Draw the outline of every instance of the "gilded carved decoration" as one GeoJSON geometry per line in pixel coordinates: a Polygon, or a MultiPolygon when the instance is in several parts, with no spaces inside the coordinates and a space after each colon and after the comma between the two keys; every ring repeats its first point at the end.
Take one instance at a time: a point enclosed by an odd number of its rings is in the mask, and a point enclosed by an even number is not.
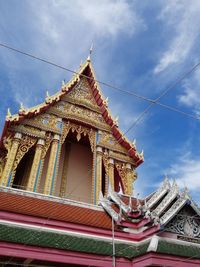
{"type": "Polygon", "coordinates": [[[100,113],[101,112],[99,107],[96,102],[93,96],[91,91],[90,86],[86,78],[82,78],[80,81],[71,92],[66,95],[65,94],[62,98],[62,100],[75,104],[81,105],[92,110],[100,113]]]}
{"type": "Polygon", "coordinates": [[[41,158],[44,159],[49,148],[53,138],[52,137],[51,133],[47,133],[46,136],[45,143],[43,147],[42,152],[41,158]]]}
{"type": "Polygon", "coordinates": [[[132,195],[133,187],[133,183],[137,178],[137,173],[131,169],[127,168],[126,170],[126,174],[127,184],[126,194],[131,195],[132,195]]]}
{"type": "Polygon", "coordinates": [[[96,132],[94,130],[90,129],[88,133],[87,133],[89,138],[91,149],[91,150],[94,154],[96,143],[96,132]]]}
{"type": "Polygon", "coordinates": [[[68,164],[69,159],[70,147],[66,146],[65,149],[64,162],[63,166],[64,164],[64,167],[62,173],[61,181],[60,192],[59,196],[61,197],[65,197],[66,192],[67,180],[68,164]]]}
{"type": "Polygon", "coordinates": [[[60,101],[60,102],[51,107],[48,112],[52,114],[54,114],[62,118],[75,120],[89,124],[94,127],[109,131],[110,131],[110,126],[107,124],[105,122],[101,114],[88,109],[83,107],[66,102],[62,101],[60,101]]]}
{"type": "Polygon", "coordinates": [[[41,157],[43,149],[44,141],[43,139],[39,139],[36,146],[35,153],[33,161],[31,168],[30,175],[28,181],[27,190],[34,191],[36,191],[36,185],[38,181],[37,181],[39,177],[39,173],[38,173],[41,160],[41,157]]]}
{"type": "Polygon", "coordinates": [[[8,158],[8,155],[10,151],[12,146],[12,142],[13,138],[9,135],[9,136],[4,138],[3,141],[4,147],[5,147],[7,151],[7,155],[6,158],[8,158]]]}
{"type": "Polygon", "coordinates": [[[108,152],[106,149],[103,154],[103,161],[105,169],[106,174],[108,175],[109,167],[109,157],[108,152]]]}
{"type": "Polygon", "coordinates": [[[109,168],[109,184],[112,190],[114,191],[114,160],[111,158],[109,158],[108,166],[109,168]]]}
{"type": "Polygon", "coordinates": [[[125,163],[129,163],[134,166],[135,164],[135,163],[131,157],[123,153],[118,152],[110,150],[109,153],[109,157],[125,163]]]}
{"type": "Polygon", "coordinates": [[[12,182],[13,182],[17,167],[23,157],[35,143],[36,143],[37,139],[32,137],[26,136],[22,136],[22,140],[21,138],[19,146],[13,165],[12,170],[12,181],[11,180],[10,185],[12,185],[12,182]]]}
{"type": "Polygon", "coordinates": [[[123,184],[124,192],[125,194],[130,195],[132,194],[132,185],[135,180],[136,180],[137,176],[137,174],[131,168],[127,168],[126,164],[125,163],[117,162],[116,161],[115,165],[120,177],[123,184]]]}
{"type": "Polygon", "coordinates": [[[94,147],[93,154],[92,169],[92,190],[91,199],[91,203],[92,203],[96,204],[94,200],[95,198],[95,183],[96,171],[95,173],[96,167],[96,162],[97,158],[96,151],[96,137],[97,133],[95,130],[94,135],[94,147]]]}
{"type": "Polygon", "coordinates": [[[99,196],[99,195],[102,190],[102,158],[103,154],[102,149],[101,147],[97,147],[96,152],[96,183],[95,192],[96,190],[95,199],[95,204],[98,204],[99,196]]]}
{"type": "Polygon", "coordinates": [[[109,159],[108,152],[106,149],[103,154],[103,162],[105,169],[105,195],[107,195],[108,189],[108,185],[109,169],[109,159]]]}
{"type": "Polygon", "coordinates": [[[114,151],[118,151],[123,153],[128,154],[127,150],[118,143],[117,142],[116,138],[110,133],[104,131],[100,131],[99,134],[99,142],[98,144],[103,147],[110,149],[114,151]]]}
{"type": "Polygon", "coordinates": [[[0,159],[0,179],[2,177],[3,171],[6,161],[6,156],[1,156],[0,159]]]}
{"type": "Polygon", "coordinates": [[[48,151],[50,146],[53,139],[52,135],[50,134],[52,133],[46,133],[46,136],[44,144],[42,147],[41,156],[41,163],[40,172],[38,178],[37,186],[36,187],[36,188],[37,193],[40,186],[41,178],[41,177],[44,165],[45,157],[48,151]]]}
{"type": "Polygon", "coordinates": [[[13,165],[18,149],[20,142],[22,136],[21,133],[16,133],[12,141],[11,150],[10,148],[10,144],[8,147],[6,143],[6,145],[9,150],[9,153],[7,154],[5,167],[4,167],[1,181],[1,185],[6,186],[10,185],[11,180],[10,182],[12,176],[11,175],[13,165]]]}
{"type": "Polygon", "coordinates": [[[75,131],[77,135],[76,136],[78,143],[80,140],[82,135],[84,136],[88,136],[90,142],[91,150],[93,153],[94,151],[96,137],[95,136],[95,131],[84,126],[80,125],[78,125],[74,123],[68,121],[63,123],[63,129],[61,139],[61,144],[63,144],[70,130],[74,133],[75,131]]]}
{"type": "MultiPolygon", "coordinates": [[[[64,121],[63,123],[61,139],[61,144],[62,146],[66,138],[70,131],[77,134],[76,135],[77,141],[79,142],[82,136],[88,136],[88,137],[90,144],[91,150],[93,153],[93,167],[92,188],[92,192],[93,190],[92,197],[94,194],[94,176],[95,176],[94,172],[95,168],[96,152],[96,131],[85,126],[76,124],[70,121],[64,121]]],[[[61,183],[60,196],[64,196],[66,187],[67,177],[67,173],[66,175],[67,169],[66,167],[63,171],[61,183]]],[[[65,156],[65,158],[66,162],[65,162],[64,166],[67,166],[67,156],[65,156]]],[[[93,198],[92,201],[93,203],[93,198]]]]}
{"type": "Polygon", "coordinates": [[[63,144],[71,128],[71,124],[68,120],[67,122],[63,122],[62,132],[61,141],[61,146],[63,144]]]}
{"type": "Polygon", "coordinates": [[[126,175],[126,167],[125,163],[116,162],[115,165],[116,168],[118,172],[120,177],[123,184],[123,187],[126,194],[126,190],[128,185],[126,175]]]}
{"type": "Polygon", "coordinates": [[[25,125],[20,125],[15,127],[12,129],[16,132],[20,132],[20,133],[34,137],[40,138],[44,139],[45,137],[45,131],[43,131],[34,127],[29,126],[25,125]]]}
{"type": "Polygon", "coordinates": [[[61,125],[60,121],[58,117],[52,114],[49,114],[45,113],[41,115],[39,115],[31,119],[26,119],[23,123],[23,124],[33,126],[41,129],[45,131],[48,131],[60,134],[61,125]]]}
{"type": "Polygon", "coordinates": [[[47,174],[46,174],[44,190],[44,194],[48,194],[52,195],[54,192],[55,183],[56,179],[58,162],[59,154],[58,155],[59,145],[59,136],[57,135],[55,135],[52,142],[51,147],[50,155],[48,165],[47,174]]]}
{"type": "Polygon", "coordinates": [[[37,139],[32,137],[27,136],[23,136],[20,142],[20,143],[16,156],[13,166],[13,171],[15,171],[19,163],[23,157],[35,143],[36,143],[37,139]]]}

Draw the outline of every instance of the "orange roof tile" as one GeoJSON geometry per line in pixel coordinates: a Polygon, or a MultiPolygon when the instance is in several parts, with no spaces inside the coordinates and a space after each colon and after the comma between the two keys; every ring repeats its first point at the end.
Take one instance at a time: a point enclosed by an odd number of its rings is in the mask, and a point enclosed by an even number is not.
{"type": "Polygon", "coordinates": [[[0,210],[13,212],[16,213],[33,216],[41,217],[45,218],[58,220],[66,222],[79,224],[106,229],[111,229],[111,220],[109,216],[104,211],[72,205],[59,203],[53,201],[35,198],[36,197],[24,196],[20,195],[6,192],[0,192],[0,210]]]}

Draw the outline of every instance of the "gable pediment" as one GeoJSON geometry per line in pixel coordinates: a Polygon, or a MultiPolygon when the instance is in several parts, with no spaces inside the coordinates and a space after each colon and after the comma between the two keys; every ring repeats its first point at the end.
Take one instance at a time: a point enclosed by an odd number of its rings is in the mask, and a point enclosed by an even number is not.
{"type": "Polygon", "coordinates": [[[72,91],[65,95],[61,98],[63,101],[79,105],[94,111],[100,113],[101,113],[101,111],[95,100],[93,95],[89,84],[86,78],[83,77],[79,82],[73,89],[72,91]]]}
{"type": "Polygon", "coordinates": [[[165,231],[174,233],[180,236],[182,236],[192,238],[200,238],[200,226],[199,215],[193,210],[191,206],[186,206],[181,209],[181,210],[165,227],[165,231]]]}
{"type": "Polygon", "coordinates": [[[71,80],[67,83],[62,83],[61,89],[55,94],[51,96],[47,95],[45,99],[45,102],[29,109],[25,109],[22,104],[18,114],[12,115],[8,112],[1,142],[2,148],[3,146],[2,139],[8,135],[7,130],[16,131],[23,133],[32,132],[38,137],[44,135],[39,131],[49,131],[54,133],[61,134],[60,118],[66,121],[72,121],[78,124],[83,124],[90,128],[96,129],[97,132],[101,131],[106,138],[100,139],[99,145],[104,145],[105,148],[109,148],[114,152],[113,157],[123,161],[128,161],[138,167],[144,161],[143,153],[139,154],[136,150],[136,147],[127,140],[119,129],[116,121],[112,117],[107,106],[107,101],[103,99],[100,88],[96,80],[93,68],[90,61],[86,61],[80,68],[78,72],[74,74],[71,80]]]}

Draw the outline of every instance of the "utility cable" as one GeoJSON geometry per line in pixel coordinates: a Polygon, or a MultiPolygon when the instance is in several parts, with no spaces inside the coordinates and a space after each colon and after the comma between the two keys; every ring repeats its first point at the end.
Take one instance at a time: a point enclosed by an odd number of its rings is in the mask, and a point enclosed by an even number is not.
{"type": "MultiPolygon", "coordinates": [[[[193,66],[190,70],[186,72],[180,77],[172,84],[165,89],[161,94],[161,95],[154,100],[152,102],[138,117],[129,128],[125,131],[124,135],[125,135],[142,119],[148,112],[151,108],[153,105],[158,104],[158,101],[163,97],[170,91],[178,84],[182,81],[192,73],[200,66],[200,62],[199,62],[193,66]]],[[[177,109],[173,107],[170,107],[171,110],[177,112],[177,109]]],[[[167,105],[161,103],[161,106],[167,108],[167,105]]],[[[185,115],[183,111],[180,112],[185,115]]],[[[199,121],[200,118],[198,117],[197,117],[199,121]]]]}
{"type": "MultiPolygon", "coordinates": [[[[159,97],[154,100],[152,100],[136,94],[134,93],[128,92],[119,88],[115,87],[103,82],[96,80],[95,81],[99,83],[103,84],[119,91],[131,94],[136,97],[146,101],[151,102],[151,103],[140,115],[136,121],[136,123],[140,121],[143,117],[150,109],[154,104],[157,104],[163,107],[182,114],[199,120],[199,118],[190,114],[188,114],[175,108],[158,102],[163,96],[164,96],[173,88],[186,77],[198,68],[200,64],[200,62],[197,64],[190,70],[186,73],[171,86],[168,87],[159,97]]],[[[0,44],[0,46],[1,46],[5,47],[14,51],[25,55],[41,61],[63,69],[69,71],[69,72],[78,74],[81,76],[86,76],[86,78],[90,78],[91,79],[92,78],[82,74],[80,74],[76,72],[51,62],[32,55],[13,48],[7,46],[2,44],[0,44]]],[[[127,130],[125,134],[132,129],[135,124],[135,121],[133,125],[127,130]]]]}
{"type": "MultiPolygon", "coordinates": [[[[67,68],[53,62],[34,55],[23,51],[12,47],[2,43],[0,43],[0,46],[6,48],[10,50],[21,54],[31,58],[42,62],[53,66],[69,72],[94,81],[105,86],[120,92],[133,96],[139,99],[144,101],[149,102],[152,104],[156,104],[166,109],[179,113],[188,117],[190,117],[197,120],[200,120],[200,118],[192,114],[187,113],[172,106],[161,103],[157,100],[155,100],[145,97],[134,92],[131,92],[112,85],[108,83],[98,80],[88,76],[89,75],[82,74],[69,68],[67,68]]],[[[161,97],[165,95],[168,92],[169,88],[165,91],[167,92],[164,91],[161,97]]],[[[187,75],[189,75],[191,71],[189,71],[187,75]]],[[[200,61],[197,65],[200,65],[200,61]]],[[[194,66],[193,68],[197,68],[197,66],[196,67],[194,66]]]]}

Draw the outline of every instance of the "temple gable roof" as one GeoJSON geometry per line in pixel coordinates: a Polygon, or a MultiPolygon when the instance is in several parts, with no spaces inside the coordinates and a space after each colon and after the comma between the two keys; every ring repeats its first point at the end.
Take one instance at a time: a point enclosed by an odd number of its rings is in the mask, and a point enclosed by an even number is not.
{"type": "MultiPolygon", "coordinates": [[[[92,127],[105,131],[110,137],[118,145],[122,147],[134,161],[137,168],[144,160],[143,157],[143,153],[138,153],[134,144],[128,141],[118,127],[117,121],[112,117],[107,104],[107,100],[103,98],[100,87],[96,79],[93,67],[90,60],[86,60],[77,72],[75,72],[70,81],[66,83],[63,82],[60,90],[55,94],[51,96],[47,95],[45,99],[45,102],[34,107],[26,109],[21,105],[18,114],[12,115],[8,112],[6,119],[0,143],[1,147],[3,147],[3,138],[7,135],[8,129],[18,127],[22,128],[26,125],[38,127],[36,120],[41,119],[43,126],[43,130],[48,130],[44,122],[50,113],[53,116],[59,116],[62,112],[64,108],[67,114],[66,119],[82,121],[92,127]],[[76,112],[73,108],[74,103],[77,107],[76,112]],[[92,123],[89,116],[93,116],[93,123],[92,123]]],[[[57,121],[52,123],[52,129],[56,133],[60,131],[57,121]]],[[[41,136],[42,132],[37,133],[41,136]]]]}

